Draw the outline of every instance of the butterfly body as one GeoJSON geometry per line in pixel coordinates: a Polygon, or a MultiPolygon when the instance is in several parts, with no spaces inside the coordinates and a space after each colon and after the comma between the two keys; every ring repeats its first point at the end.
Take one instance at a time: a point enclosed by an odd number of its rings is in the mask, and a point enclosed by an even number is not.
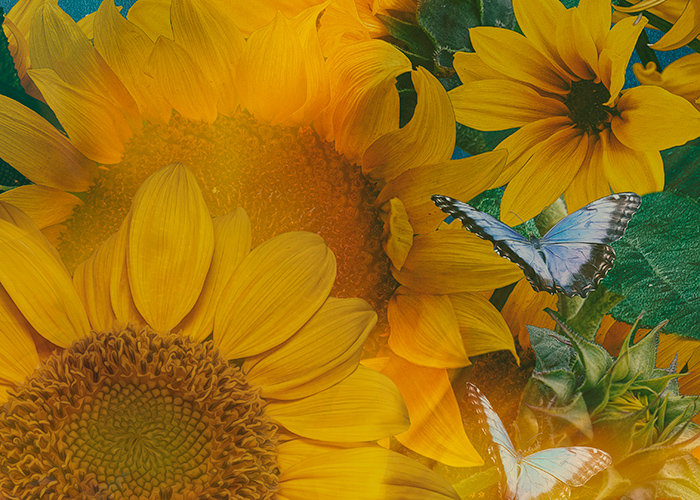
{"type": "Polygon", "coordinates": [[[507,500],[567,500],[570,495],[570,487],[578,487],[583,485],[592,477],[609,466],[612,461],[610,456],[603,451],[595,448],[578,446],[546,449],[527,455],[515,449],[501,421],[488,400],[475,385],[467,383],[467,392],[471,400],[476,402],[485,419],[489,432],[498,452],[505,478],[507,500]]]}
{"type": "Polygon", "coordinates": [[[569,215],[556,224],[540,240],[531,236],[527,239],[499,220],[460,201],[445,196],[435,195],[430,197],[442,211],[460,220],[466,229],[493,243],[496,253],[520,266],[535,291],[560,292],[570,297],[574,295],[585,297],[594,289],[612,267],[616,253],[609,244],[622,237],[630,220],[641,204],[641,198],[634,193],[618,193],[599,199],[569,215]]]}

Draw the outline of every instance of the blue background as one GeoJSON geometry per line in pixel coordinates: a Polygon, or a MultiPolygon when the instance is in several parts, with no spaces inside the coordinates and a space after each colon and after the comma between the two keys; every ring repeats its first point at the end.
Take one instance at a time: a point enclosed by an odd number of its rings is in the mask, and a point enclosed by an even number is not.
{"type": "MultiPolygon", "coordinates": [[[[59,6],[76,20],[78,20],[90,13],[96,11],[101,3],[101,0],[59,0],[59,6]]],[[[122,11],[125,14],[128,9],[136,0],[116,0],[115,5],[124,7],[122,11]]],[[[0,0],[0,6],[6,13],[16,2],[16,0],[0,0]]]]}

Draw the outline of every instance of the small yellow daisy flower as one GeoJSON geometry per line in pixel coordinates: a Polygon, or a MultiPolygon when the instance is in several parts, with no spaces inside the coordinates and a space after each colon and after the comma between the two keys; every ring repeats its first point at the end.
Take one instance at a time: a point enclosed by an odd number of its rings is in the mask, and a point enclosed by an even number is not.
{"type": "Polygon", "coordinates": [[[628,7],[615,6],[616,10],[627,13],[634,13],[647,11],[674,25],[657,42],[651,45],[652,49],[661,51],[677,49],[692,41],[700,34],[700,11],[696,2],[692,0],[631,0],[632,6],[628,7]]]}
{"type": "Polygon", "coordinates": [[[658,87],[642,86],[622,91],[625,70],[637,38],[647,21],[629,17],[611,27],[611,8],[608,0],[581,0],[578,7],[567,9],[557,0],[513,0],[516,17],[524,35],[501,28],[479,27],[469,30],[475,53],[457,53],[454,66],[464,84],[450,92],[458,122],[480,130],[521,128],[497,146],[508,150],[508,164],[493,186],[507,185],[501,205],[501,220],[511,225],[533,217],[564,193],[569,213],[611,192],[632,191],[641,194],[662,190],[664,183],[663,166],[659,150],[682,144],[700,135],[700,114],[684,100],[658,87]]]}

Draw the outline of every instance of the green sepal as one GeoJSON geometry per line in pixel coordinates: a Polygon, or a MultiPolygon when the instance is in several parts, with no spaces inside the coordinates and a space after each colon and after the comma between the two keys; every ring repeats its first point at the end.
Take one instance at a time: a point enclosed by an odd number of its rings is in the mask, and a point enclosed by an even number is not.
{"type": "Polygon", "coordinates": [[[462,51],[473,52],[468,32],[469,28],[481,25],[481,12],[478,0],[421,0],[418,4],[416,16],[419,24],[432,39],[436,47],[446,48],[453,52],[462,51]]]}
{"type": "Polygon", "coordinates": [[[668,386],[670,382],[677,379],[683,375],[681,374],[668,374],[663,370],[664,375],[658,377],[645,379],[642,381],[636,381],[628,388],[632,391],[649,391],[657,395],[662,393],[668,386]]]}
{"type": "Polygon", "coordinates": [[[545,311],[549,313],[555,320],[562,329],[563,333],[571,343],[578,354],[580,362],[585,370],[585,379],[580,390],[585,391],[594,388],[603,378],[612,365],[613,360],[609,353],[600,345],[585,339],[567,327],[557,313],[546,307],[545,311]]]}
{"type": "Polygon", "coordinates": [[[576,386],[576,380],[574,374],[567,370],[559,369],[546,372],[533,372],[531,376],[532,379],[544,385],[552,391],[556,397],[559,404],[564,404],[572,399],[576,386]]]}
{"type": "Polygon", "coordinates": [[[635,382],[635,378],[627,381],[623,382],[612,383],[609,390],[609,399],[612,400],[623,395],[628,392],[631,385],[635,382]]]}
{"type": "Polygon", "coordinates": [[[580,334],[585,340],[593,341],[603,318],[611,309],[625,298],[625,297],[608,290],[600,284],[597,289],[590,293],[574,316],[567,319],[567,323],[569,327],[580,334]]]}
{"type": "Polygon", "coordinates": [[[573,360],[575,356],[575,352],[566,339],[559,334],[549,329],[526,325],[528,332],[532,348],[536,356],[535,372],[545,372],[557,370],[563,370],[570,371],[573,367],[573,360]]]}
{"type": "Polygon", "coordinates": [[[621,347],[619,358],[628,353],[630,370],[628,376],[633,378],[640,377],[646,378],[650,376],[655,368],[655,364],[658,344],[659,334],[657,330],[648,334],[636,343],[630,346],[630,334],[621,347]]]}
{"type": "Polygon", "coordinates": [[[594,437],[592,442],[592,446],[603,449],[610,454],[614,462],[626,456],[631,450],[635,424],[648,408],[645,407],[633,412],[623,414],[609,415],[594,421],[593,426],[594,437]]]}

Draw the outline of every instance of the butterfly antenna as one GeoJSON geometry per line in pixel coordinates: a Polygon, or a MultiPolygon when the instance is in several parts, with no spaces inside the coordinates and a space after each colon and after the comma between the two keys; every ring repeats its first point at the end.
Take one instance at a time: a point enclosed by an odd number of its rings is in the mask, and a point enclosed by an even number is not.
{"type": "Polygon", "coordinates": [[[518,215],[518,214],[512,211],[508,212],[511,214],[512,214],[520,220],[521,224],[523,224],[526,222],[522,220],[518,215]]]}

